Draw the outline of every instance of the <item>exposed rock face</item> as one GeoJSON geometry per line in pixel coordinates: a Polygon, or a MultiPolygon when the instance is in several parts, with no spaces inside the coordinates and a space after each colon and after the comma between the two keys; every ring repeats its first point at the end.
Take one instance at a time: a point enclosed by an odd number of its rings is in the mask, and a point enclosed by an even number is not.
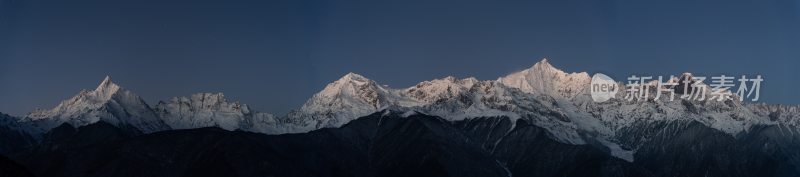
{"type": "Polygon", "coordinates": [[[235,130],[239,129],[256,132],[270,132],[267,128],[275,125],[277,121],[273,115],[267,113],[253,112],[249,106],[236,102],[230,103],[222,93],[199,93],[186,97],[176,97],[167,102],[159,102],[154,109],[164,122],[174,129],[188,129],[206,127],[219,127],[226,130],[235,130]]]}

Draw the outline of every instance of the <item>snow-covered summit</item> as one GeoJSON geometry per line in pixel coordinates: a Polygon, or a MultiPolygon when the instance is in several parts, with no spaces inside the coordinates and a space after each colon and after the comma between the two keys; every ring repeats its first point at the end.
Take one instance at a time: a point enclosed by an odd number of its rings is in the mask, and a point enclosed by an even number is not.
{"type": "Polygon", "coordinates": [[[263,126],[274,125],[276,121],[274,116],[270,114],[251,111],[251,109],[248,105],[237,102],[228,102],[223,93],[198,93],[187,97],[175,97],[166,102],[160,102],[155,106],[154,110],[164,122],[174,129],[187,129],[205,127],[218,127],[228,130],[235,130],[239,129],[257,132],[267,132],[263,126]]]}
{"type": "Polygon", "coordinates": [[[440,79],[436,79],[431,81],[424,81],[414,86],[409,88],[403,89],[403,93],[409,97],[422,102],[427,103],[431,103],[459,96],[469,92],[469,89],[480,82],[476,79],[471,77],[459,80],[451,76],[440,79]]]}
{"type": "MultiPolygon", "coordinates": [[[[340,79],[328,85],[321,91],[313,96],[300,108],[289,113],[286,118],[286,127],[296,127],[285,133],[303,132],[328,127],[337,127],[354,119],[385,109],[412,110],[431,115],[439,116],[449,120],[461,120],[466,118],[504,116],[513,118],[528,117],[535,115],[543,115],[556,116],[555,121],[566,121],[565,113],[554,107],[554,99],[545,95],[539,96],[532,94],[533,90],[522,91],[519,87],[508,86],[499,81],[480,81],[474,78],[458,79],[450,76],[444,78],[421,82],[411,87],[398,89],[381,86],[375,82],[364,77],[353,73],[348,73],[340,79]]],[[[536,87],[543,91],[556,87],[562,87],[571,83],[565,82],[541,81],[535,78],[527,79],[529,77],[536,77],[543,75],[557,79],[564,77],[575,77],[579,76],[568,75],[552,67],[546,60],[537,64],[531,69],[521,72],[526,75],[521,77],[527,83],[538,83],[538,85],[528,84],[530,88],[536,87]]],[[[576,133],[572,130],[570,137],[579,137],[576,133]]],[[[555,123],[542,123],[550,125],[555,123]]]]}
{"type": "Polygon", "coordinates": [[[110,77],[106,76],[104,80],[97,86],[95,90],[81,90],[78,95],[74,96],[70,99],[63,101],[55,108],[51,110],[44,110],[40,109],[32,112],[26,117],[37,119],[53,117],[57,115],[76,114],[80,113],[81,110],[86,109],[92,109],[100,107],[106,102],[111,99],[111,96],[119,91],[120,87],[111,81],[110,77]]]}
{"type": "Polygon", "coordinates": [[[120,86],[112,82],[110,76],[106,76],[104,79],[98,86],[94,91],[100,99],[104,99],[106,100],[110,99],[113,94],[117,92],[120,88],[120,86]]]}
{"type": "Polygon", "coordinates": [[[295,131],[308,131],[325,127],[338,127],[351,120],[358,117],[376,112],[388,105],[387,97],[390,93],[387,89],[366,77],[350,72],[339,79],[329,84],[321,91],[313,95],[300,109],[290,112],[287,116],[287,121],[293,124],[298,129],[295,131]]]}
{"type": "MultiPolygon", "coordinates": [[[[463,78],[447,77],[422,82],[406,88],[389,88],[358,74],[348,73],[328,85],[310,98],[299,108],[281,117],[255,111],[245,104],[228,101],[222,93],[200,93],[159,102],[154,108],[150,108],[141,98],[113,83],[109,77],[105,78],[95,90],[84,90],[50,110],[38,110],[25,117],[23,121],[32,122],[40,133],[63,123],[81,126],[102,120],[123,127],[134,127],[144,132],[151,132],[173,128],[182,129],[209,127],[218,127],[228,130],[241,130],[271,134],[300,133],[330,127],[339,127],[355,119],[383,110],[432,115],[453,121],[484,117],[507,117],[516,120],[521,119],[547,130],[552,138],[563,143],[575,144],[598,143],[609,148],[614,156],[633,161],[632,152],[636,150],[636,145],[627,144],[625,149],[621,148],[619,137],[626,136],[618,131],[635,129],[639,125],[655,122],[695,121],[715,129],[734,135],[747,131],[755,125],[771,125],[778,124],[796,127],[800,125],[800,107],[743,103],[737,99],[725,101],[707,100],[685,100],[679,97],[686,96],[682,91],[682,84],[670,87],[676,91],[674,101],[632,100],[626,100],[624,91],[618,92],[615,98],[599,103],[592,100],[588,90],[591,78],[586,72],[568,73],[554,67],[546,58],[527,69],[492,80],[481,81],[474,78],[463,78]]],[[[672,83],[694,77],[687,72],[668,82],[672,83]]],[[[656,82],[647,82],[651,86],[657,86],[656,82]]]]}
{"type": "Polygon", "coordinates": [[[549,63],[547,59],[544,59],[534,64],[531,68],[508,75],[497,79],[498,82],[510,87],[517,88],[527,93],[555,95],[563,96],[570,98],[585,92],[587,87],[584,87],[591,81],[591,77],[586,72],[574,73],[568,73],[556,68],[549,63]]]}
{"type": "MultiPolygon", "coordinates": [[[[636,149],[621,149],[615,138],[623,135],[616,134],[618,130],[632,127],[639,123],[658,121],[696,121],[729,134],[734,135],[747,130],[754,125],[773,124],[797,124],[797,108],[787,108],[764,106],[750,106],[737,100],[723,101],[710,100],[698,101],[680,99],[683,94],[681,85],[672,87],[676,92],[674,101],[624,100],[625,92],[617,92],[617,97],[602,103],[593,102],[588,90],[591,78],[587,72],[568,73],[554,67],[546,58],[527,69],[501,77],[492,81],[480,81],[474,78],[458,79],[450,77],[421,82],[409,88],[396,89],[380,86],[376,83],[359,75],[350,73],[330,84],[322,91],[314,96],[301,108],[289,114],[288,124],[283,127],[299,127],[288,132],[303,132],[326,127],[338,127],[351,120],[385,109],[396,109],[402,112],[416,112],[438,116],[448,120],[460,120],[481,117],[493,117],[502,116],[514,119],[524,119],[549,131],[555,140],[572,144],[582,144],[590,142],[598,142],[613,150],[612,154],[627,160],[633,160],[632,153],[636,149]]],[[[690,79],[692,74],[685,73],[678,78],[690,79]]],[[[678,82],[677,78],[666,82],[678,82]]],[[[650,82],[654,87],[656,82],[650,82]]]]}
{"type": "MultiPolygon", "coordinates": [[[[324,103],[350,103],[364,105],[375,109],[382,107],[383,95],[387,90],[375,82],[360,75],[350,72],[338,80],[326,86],[327,87],[313,97],[324,103]],[[349,98],[355,98],[351,100],[346,100],[349,98]]],[[[307,106],[312,106],[318,102],[312,102],[307,106]]],[[[307,107],[304,104],[304,108],[311,108],[311,107],[307,107]]]]}
{"type": "Polygon", "coordinates": [[[102,120],[103,121],[123,127],[133,127],[145,133],[171,129],[158,118],[158,117],[142,99],[133,93],[112,82],[110,77],[106,76],[104,80],[97,86],[95,90],[83,90],[71,98],[62,102],[54,108],[49,110],[37,110],[27,115],[22,121],[29,122],[33,122],[37,128],[32,132],[37,133],[42,133],[63,123],[68,123],[74,126],[82,126],[97,122],[102,120]]]}

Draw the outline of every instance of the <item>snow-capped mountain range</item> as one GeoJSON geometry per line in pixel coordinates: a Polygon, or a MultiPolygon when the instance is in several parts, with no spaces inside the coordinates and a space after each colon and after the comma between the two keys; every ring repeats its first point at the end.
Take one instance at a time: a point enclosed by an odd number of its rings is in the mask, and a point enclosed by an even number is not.
{"type": "Polygon", "coordinates": [[[276,124],[277,120],[272,114],[251,111],[251,109],[248,105],[237,102],[229,103],[222,93],[198,93],[187,97],[176,97],[171,99],[167,102],[160,102],[154,107],[154,111],[161,117],[163,121],[173,129],[189,129],[203,127],[219,127],[228,130],[234,130],[238,129],[252,131],[261,132],[276,124]]]}
{"type": "Polygon", "coordinates": [[[419,113],[436,116],[452,121],[485,117],[506,117],[513,120],[523,119],[547,130],[553,140],[569,144],[595,144],[607,148],[612,155],[630,161],[634,160],[632,154],[638,148],[636,144],[622,143],[620,138],[630,135],[621,134],[619,130],[628,129],[639,124],[664,121],[693,120],[734,136],[749,129],[755,125],[783,125],[796,131],[799,124],[800,107],[792,106],[744,103],[736,101],[690,101],[677,98],[673,101],[630,101],[621,99],[625,93],[619,91],[616,98],[600,103],[593,102],[588,90],[591,78],[587,72],[567,73],[554,67],[545,59],[529,68],[494,80],[481,81],[474,78],[457,79],[453,77],[424,81],[409,88],[390,88],[355,73],[349,73],[328,85],[299,108],[281,116],[258,112],[239,102],[229,102],[222,93],[200,93],[185,97],[176,97],[151,107],[133,93],[115,84],[107,76],[95,90],[85,90],[50,110],[38,110],[18,119],[18,124],[24,124],[28,132],[39,135],[63,123],[67,123],[77,127],[103,121],[122,127],[132,127],[144,133],[173,129],[186,129],[206,127],[218,127],[228,130],[240,130],[270,134],[301,133],[324,128],[339,127],[355,119],[384,110],[403,113],[407,115],[419,113]]]}
{"type": "Polygon", "coordinates": [[[40,134],[64,123],[68,123],[74,126],[82,126],[97,122],[101,120],[121,127],[134,127],[143,133],[147,133],[171,129],[160,118],[144,100],[132,92],[124,89],[111,81],[110,77],[107,76],[95,90],[83,90],[75,96],[67,100],[63,101],[57,106],[50,110],[35,110],[23,118],[20,122],[30,122],[33,128],[30,131],[34,134],[40,134]]]}

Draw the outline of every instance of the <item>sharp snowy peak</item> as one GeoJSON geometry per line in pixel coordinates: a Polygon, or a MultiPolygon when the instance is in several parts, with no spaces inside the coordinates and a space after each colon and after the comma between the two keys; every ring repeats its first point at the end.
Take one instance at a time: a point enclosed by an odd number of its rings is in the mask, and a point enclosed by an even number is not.
{"type": "MultiPolygon", "coordinates": [[[[800,125],[800,107],[745,103],[734,100],[722,101],[698,101],[681,99],[683,92],[680,86],[671,87],[676,90],[675,101],[624,100],[625,92],[618,92],[615,98],[601,103],[593,102],[588,89],[591,79],[587,73],[567,73],[554,67],[545,59],[524,70],[494,80],[480,81],[474,78],[459,79],[450,77],[421,82],[411,87],[395,89],[383,86],[358,74],[350,73],[331,83],[309,99],[298,109],[292,111],[284,117],[277,118],[271,114],[255,112],[246,105],[229,101],[220,93],[200,93],[185,97],[178,97],[159,103],[152,109],[139,97],[115,84],[107,77],[95,90],[85,90],[50,110],[36,110],[20,121],[34,132],[42,133],[63,123],[82,126],[103,120],[121,127],[134,127],[144,133],[170,129],[185,129],[207,127],[218,127],[228,130],[241,130],[271,134],[300,133],[328,127],[339,127],[355,119],[383,110],[423,114],[438,116],[451,121],[485,117],[507,117],[514,120],[521,119],[547,130],[550,137],[560,142],[572,144],[589,144],[606,147],[612,155],[631,161],[639,145],[630,142],[643,142],[650,138],[625,132],[645,131],[639,125],[647,125],[654,122],[696,122],[734,136],[747,131],[756,125],[783,125],[796,128],[800,125]]],[[[692,78],[688,72],[679,78],[692,78]]],[[[619,88],[625,87],[619,82],[619,88]]]]}
{"type": "Polygon", "coordinates": [[[108,75],[95,90],[83,90],[77,95],[67,100],[63,101],[53,109],[47,110],[37,110],[27,115],[23,121],[34,124],[33,133],[42,133],[51,129],[64,123],[68,123],[74,126],[83,126],[97,122],[101,120],[121,127],[131,127],[135,128],[139,131],[146,133],[170,129],[170,127],[163,123],[159,118],[142,99],[133,93],[120,87],[112,82],[108,75]]]}
{"type": "MultiPolygon", "coordinates": [[[[478,81],[473,78],[458,80],[452,77],[422,82],[413,87],[405,89],[393,89],[384,87],[373,81],[355,73],[349,73],[339,79],[329,84],[321,91],[313,96],[299,109],[290,112],[287,116],[288,124],[280,128],[291,127],[280,131],[285,131],[289,133],[304,132],[327,127],[338,127],[356,118],[364,116],[389,108],[394,109],[417,108],[435,103],[441,103],[464,96],[469,96],[468,92],[478,81]]],[[[461,106],[449,106],[450,110],[465,108],[461,106]]],[[[468,103],[472,101],[472,97],[466,98],[468,103]]]]}
{"type": "Polygon", "coordinates": [[[262,113],[252,111],[248,105],[237,102],[229,103],[223,93],[199,93],[186,97],[175,97],[166,102],[159,102],[154,109],[163,120],[167,124],[174,129],[186,129],[206,127],[219,127],[228,130],[234,130],[238,129],[256,132],[269,132],[268,126],[276,125],[276,119],[272,114],[262,113]]]}
{"type": "MultiPolygon", "coordinates": [[[[759,106],[749,106],[745,103],[734,101],[693,101],[680,99],[681,92],[676,90],[675,101],[632,101],[624,100],[625,92],[618,92],[616,98],[600,103],[593,102],[588,89],[592,78],[586,72],[574,73],[567,73],[554,67],[545,59],[524,70],[511,74],[493,81],[479,81],[473,78],[461,79],[450,77],[422,82],[406,89],[394,89],[380,86],[373,81],[352,73],[330,84],[323,91],[313,96],[303,107],[289,114],[288,124],[280,127],[296,127],[291,129],[281,130],[285,133],[303,132],[326,127],[338,127],[351,120],[384,109],[407,112],[417,112],[441,117],[450,120],[459,120],[482,117],[493,117],[502,116],[514,119],[523,119],[547,130],[556,141],[572,144],[597,144],[607,147],[613,155],[631,161],[637,146],[628,144],[623,149],[619,138],[627,135],[616,133],[622,129],[635,129],[637,124],[661,121],[695,121],[734,136],[749,129],[755,125],[783,124],[797,126],[798,109],[793,107],[759,106]]],[[[620,82],[620,89],[625,87],[620,82]]],[[[636,137],[644,139],[648,137],[636,137]]]]}
{"type": "MultiPolygon", "coordinates": [[[[565,113],[554,106],[555,102],[551,97],[542,96],[543,98],[494,81],[479,81],[474,78],[457,79],[453,77],[447,77],[430,81],[425,81],[411,87],[403,89],[395,89],[383,87],[374,82],[359,75],[351,73],[328,85],[310,99],[299,109],[292,112],[287,116],[288,124],[281,127],[294,127],[284,130],[288,133],[303,132],[326,127],[337,127],[354,119],[385,109],[423,113],[442,117],[449,120],[460,120],[468,118],[504,116],[513,118],[528,117],[535,115],[544,115],[555,118],[543,120],[542,125],[552,125],[552,127],[575,126],[573,125],[561,125],[554,122],[567,121],[565,113]]],[[[574,139],[579,138],[575,131],[569,131],[565,136],[574,139]]]]}
{"type": "Polygon", "coordinates": [[[387,106],[387,102],[388,90],[379,85],[375,82],[355,73],[349,73],[336,81],[329,84],[320,92],[312,96],[300,109],[293,111],[288,114],[288,121],[300,129],[296,131],[308,131],[324,127],[338,127],[356,118],[373,113],[387,106]]]}
{"type": "Polygon", "coordinates": [[[497,82],[501,83],[509,87],[517,88],[524,92],[538,94],[545,94],[553,96],[561,96],[569,98],[573,97],[586,91],[586,86],[591,82],[591,78],[586,72],[574,73],[566,73],[554,67],[545,58],[543,60],[533,65],[531,68],[497,79],[497,82]]]}

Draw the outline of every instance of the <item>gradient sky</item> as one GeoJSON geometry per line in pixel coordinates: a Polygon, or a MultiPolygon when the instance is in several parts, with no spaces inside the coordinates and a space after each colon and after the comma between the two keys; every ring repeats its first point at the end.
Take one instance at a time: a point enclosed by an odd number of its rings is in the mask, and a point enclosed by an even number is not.
{"type": "Polygon", "coordinates": [[[198,92],[224,92],[229,99],[241,101],[260,111],[282,114],[298,106],[328,83],[351,71],[395,88],[412,86],[418,82],[447,76],[468,77],[489,80],[527,68],[546,56],[553,65],[567,71],[603,72],[619,80],[631,74],[665,76],[688,71],[702,75],[762,75],[765,79],[760,93],[763,102],[800,105],[800,95],[797,91],[800,61],[800,0],[708,0],[606,1],[602,0],[490,1],[362,1],[252,0],[246,1],[100,0],[0,0],[0,112],[22,115],[36,108],[50,108],[78,93],[82,89],[93,89],[108,74],[116,83],[144,97],[151,105],[174,96],[186,96],[198,92]]]}

